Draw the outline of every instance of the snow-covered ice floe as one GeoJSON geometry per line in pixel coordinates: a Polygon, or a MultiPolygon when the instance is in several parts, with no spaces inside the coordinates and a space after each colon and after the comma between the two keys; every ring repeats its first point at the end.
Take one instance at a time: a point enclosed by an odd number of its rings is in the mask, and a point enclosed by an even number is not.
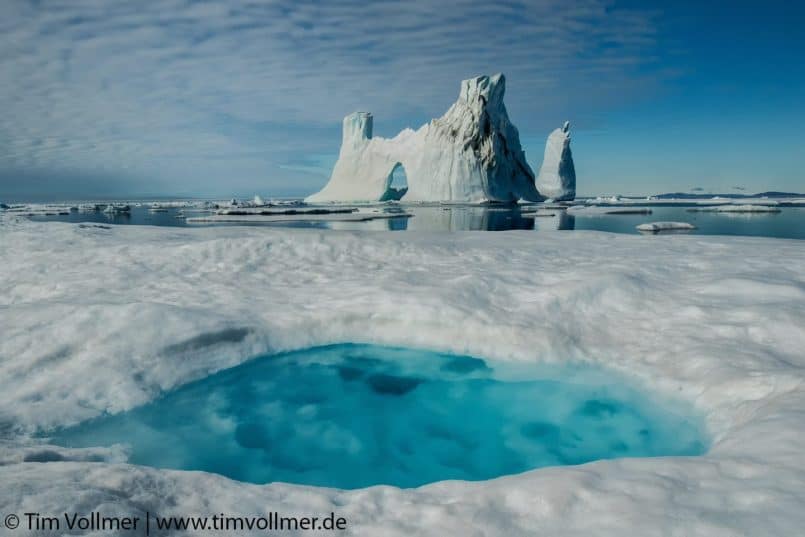
{"type": "Polygon", "coordinates": [[[70,205],[56,204],[39,204],[33,203],[31,204],[20,204],[7,206],[3,209],[6,213],[27,216],[41,216],[64,215],[68,215],[72,212],[78,210],[78,208],[70,205]]]}
{"type": "Polygon", "coordinates": [[[642,232],[650,232],[654,233],[664,231],[687,231],[696,229],[695,225],[685,222],[663,221],[658,222],[644,223],[636,226],[636,229],[642,232]]]}
{"type": "Polygon", "coordinates": [[[575,205],[568,208],[568,213],[577,216],[590,216],[615,215],[652,214],[652,209],[643,207],[630,207],[608,206],[591,206],[575,205]]]}
{"type": "Polygon", "coordinates": [[[781,209],[773,205],[759,205],[751,204],[735,205],[731,204],[712,207],[700,207],[688,209],[687,212],[705,212],[728,213],[777,213],[781,212],[781,209]]]}
{"type": "Polygon", "coordinates": [[[349,534],[370,536],[449,535],[581,535],[792,536],[805,528],[805,304],[805,251],[801,241],[747,237],[671,236],[659,243],[650,237],[584,231],[536,236],[531,232],[382,234],[248,227],[168,228],[145,226],[82,227],[64,223],[42,223],[3,214],[0,249],[0,513],[96,511],[142,517],[146,511],[175,515],[218,513],[258,515],[274,512],[316,515],[333,511],[349,520],[349,534]],[[448,481],[407,490],[383,486],[350,491],[284,484],[252,485],[201,472],[168,471],[120,463],[126,452],[107,446],[91,452],[46,446],[24,435],[140,406],[176,387],[262,354],[338,342],[365,342],[452,351],[507,361],[585,361],[614,368],[654,391],[689,400],[705,417],[713,445],[705,456],[620,459],[541,469],[482,482],[448,481]]]}
{"type": "Polygon", "coordinates": [[[190,217],[185,220],[190,224],[208,222],[231,223],[235,222],[248,223],[297,222],[366,222],[372,220],[382,220],[392,218],[412,218],[413,213],[400,210],[396,211],[386,211],[375,208],[349,208],[337,209],[307,208],[303,209],[268,209],[264,210],[256,209],[225,209],[211,215],[190,217]]]}

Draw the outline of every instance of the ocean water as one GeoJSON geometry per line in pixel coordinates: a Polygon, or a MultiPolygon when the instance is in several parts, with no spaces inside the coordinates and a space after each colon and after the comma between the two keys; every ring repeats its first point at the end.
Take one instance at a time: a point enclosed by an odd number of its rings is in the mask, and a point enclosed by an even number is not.
{"type": "Polygon", "coordinates": [[[519,365],[420,350],[366,345],[342,344],[262,357],[177,389],[140,408],[52,432],[51,441],[58,445],[80,447],[122,444],[128,446],[132,463],[156,467],[213,472],[252,483],[284,482],[351,489],[380,484],[411,487],[448,479],[481,480],[547,466],[580,464],[598,459],[702,454],[708,445],[702,420],[684,402],[661,399],[612,372],[588,365],[519,365]]]}
{"type": "MultiPolygon", "coordinates": [[[[402,206],[415,215],[410,218],[393,218],[356,222],[292,222],[251,225],[348,230],[405,231],[448,231],[563,230],[595,230],[618,233],[637,234],[636,226],[643,223],[662,221],[675,221],[693,223],[697,228],[689,234],[757,236],[781,238],[805,239],[805,207],[781,207],[780,213],[725,213],[689,212],[690,206],[647,206],[653,213],[637,215],[573,215],[562,210],[552,211],[553,216],[535,216],[527,214],[528,210],[518,207],[440,206],[402,206]]],[[[210,213],[188,210],[170,209],[166,212],[151,213],[146,206],[132,208],[131,214],[109,215],[100,212],[94,213],[73,212],[68,215],[36,216],[32,220],[124,225],[129,224],[168,226],[232,225],[228,224],[188,224],[184,217],[210,213]]]]}

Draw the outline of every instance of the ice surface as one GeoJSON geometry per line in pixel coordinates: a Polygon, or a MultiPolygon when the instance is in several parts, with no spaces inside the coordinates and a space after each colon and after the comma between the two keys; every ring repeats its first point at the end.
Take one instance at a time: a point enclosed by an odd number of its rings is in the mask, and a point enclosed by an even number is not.
{"type": "Polygon", "coordinates": [[[0,513],[100,511],[142,516],[146,510],[169,514],[216,512],[262,514],[272,511],[314,514],[335,511],[348,519],[352,535],[586,535],[787,536],[800,534],[805,522],[805,324],[805,249],[798,240],[713,236],[646,237],[583,231],[568,233],[370,233],[231,227],[189,228],[111,226],[107,229],[31,221],[5,213],[0,216],[0,461],[0,513]],[[132,409],[184,384],[266,353],[348,341],[426,348],[518,362],[588,361],[618,370],[654,392],[690,400],[704,414],[713,443],[706,456],[606,460],[575,467],[546,468],[483,482],[446,481],[411,490],[383,487],[350,491],[278,484],[257,487],[207,473],[166,471],[117,463],[112,455],[92,464],[76,450],[36,445],[18,434],[132,409]],[[51,462],[19,462],[33,449],[51,462]]]}
{"type": "Polygon", "coordinates": [[[563,126],[554,130],[547,139],[543,161],[536,183],[539,193],[555,201],[566,201],[575,199],[576,179],[575,169],[570,146],[570,122],[565,122],[563,126]]]}
{"type": "Polygon", "coordinates": [[[408,202],[439,201],[481,203],[491,201],[510,202],[522,199],[534,201],[541,199],[535,187],[534,174],[525,159],[516,127],[510,122],[504,103],[505,77],[501,74],[470,79],[462,81],[459,98],[441,118],[433,120],[416,131],[407,128],[391,139],[373,137],[373,115],[367,112],[356,112],[344,118],[341,150],[329,181],[322,190],[306,199],[310,203],[333,202],[380,201],[399,198],[401,192],[391,188],[394,170],[401,166],[407,178],[407,189],[403,199],[408,202]]]}

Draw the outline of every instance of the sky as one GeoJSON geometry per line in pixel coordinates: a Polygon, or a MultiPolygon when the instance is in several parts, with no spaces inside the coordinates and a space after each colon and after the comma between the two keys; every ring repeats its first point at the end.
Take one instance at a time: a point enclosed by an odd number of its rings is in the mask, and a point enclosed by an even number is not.
{"type": "Polygon", "coordinates": [[[0,4],[0,201],[151,195],[206,197],[307,195],[324,186],[339,151],[341,118],[357,109],[373,111],[375,136],[392,136],[405,126],[417,127],[442,114],[457,97],[461,79],[503,71],[507,78],[506,105],[535,173],[541,164],[545,137],[566,119],[572,121],[572,145],[580,195],[614,194],[635,195],[679,191],[714,192],[805,191],[802,162],[805,154],[805,4],[799,2],[556,0],[483,2],[475,0],[346,1],[166,0],[115,3],[107,0],[3,0],[0,4]]]}

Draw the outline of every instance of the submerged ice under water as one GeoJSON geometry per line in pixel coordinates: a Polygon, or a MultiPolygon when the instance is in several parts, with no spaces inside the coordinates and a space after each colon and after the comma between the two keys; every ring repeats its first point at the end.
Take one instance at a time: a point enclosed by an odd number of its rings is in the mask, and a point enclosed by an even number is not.
{"type": "Polygon", "coordinates": [[[702,454],[707,447],[702,422],[685,403],[652,399],[618,375],[589,365],[519,365],[426,351],[365,345],[342,344],[262,357],[174,390],[158,400],[128,412],[100,418],[54,432],[51,440],[58,445],[77,447],[119,444],[130,446],[130,462],[157,467],[214,472],[242,481],[261,483],[276,481],[351,489],[380,484],[410,487],[447,479],[481,480],[546,466],[578,464],[606,458],[702,454]]]}

